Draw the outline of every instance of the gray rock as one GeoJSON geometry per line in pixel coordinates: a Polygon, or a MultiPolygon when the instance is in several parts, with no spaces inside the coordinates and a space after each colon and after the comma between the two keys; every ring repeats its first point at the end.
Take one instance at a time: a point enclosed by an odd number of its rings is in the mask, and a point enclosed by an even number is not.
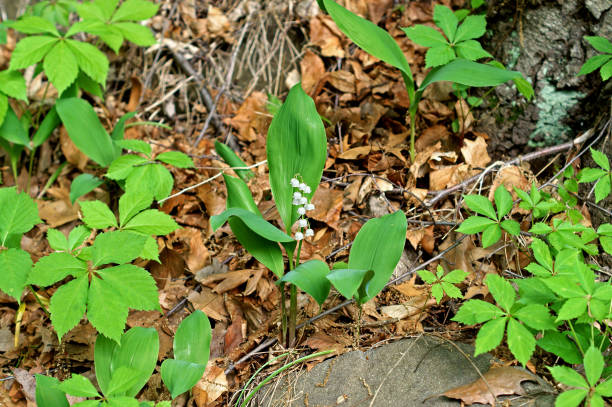
{"type": "MultiPolygon", "coordinates": [[[[486,354],[473,358],[473,348],[467,344],[456,343],[459,350],[451,343],[427,337],[422,337],[415,339],[405,339],[364,352],[353,351],[319,364],[309,372],[293,372],[261,390],[259,398],[253,405],[265,407],[329,406],[366,407],[432,406],[441,407],[459,406],[461,402],[437,395],[453,388],[470,383],[479,378],[476,368],[483,373],[488,370],[493,360],[492,355],[486,354]]],[[[534,376],[534,382],[522,382],[527,396],[507,396],[511,401],[511,405],[550,407],[554,405],[553,389],[541,379],[534,376]]]]}

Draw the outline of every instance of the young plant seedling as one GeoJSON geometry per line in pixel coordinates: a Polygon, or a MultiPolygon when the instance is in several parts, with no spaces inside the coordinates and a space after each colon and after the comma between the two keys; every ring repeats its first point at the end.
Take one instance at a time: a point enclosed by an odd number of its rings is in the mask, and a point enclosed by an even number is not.
{"type": "Polygon", "coordinates": [[[420,270],[417,272],[423,281],[431,286],[431,294],[436,299],[436,303],[439,304],[445,294],[450,298],[464,298],[461,292],[455,285],[463,282],[468,273],[462,270],[454,270],[445,275],[444,270],[441,265],[437,265],[437,270],[435,274],[427,270],[420,270]]]}
{"type": "Polygon", "coordinates": [[[607,81],[612,75],[612,44],[609,39],[598,36],[585,36],[584,39],[596,50],[601,53],[594,56],[588,59],[581,68],[578,75],[585,75],[599,69],[602,80],[607,81]]]}

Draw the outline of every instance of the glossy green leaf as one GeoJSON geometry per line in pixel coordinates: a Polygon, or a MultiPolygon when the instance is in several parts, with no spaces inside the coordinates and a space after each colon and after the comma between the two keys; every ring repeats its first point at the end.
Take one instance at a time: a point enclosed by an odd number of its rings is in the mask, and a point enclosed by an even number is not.
{"type": "Polygon", "coordinates": [[[74,57],[79,68],[81,70],[90,78],[104,87],[109,69],[109,61],[102,51],[93,45],[85,42],[68,39],[66,40],[66,44],[74,57]]]}
{"type": "Polygon", "coordinates": [[[114,14],[112,18],[112,22],[123,21],[135,21],[146,20],[154,16],[157,12],[159,5],[151,1],[141,0],[127,0],[121,4],[121,5],[114,14]]]}
{"type": "Polygon", "coordinates": [[[349,256],[349,269],[372,270],[374,274],[371,280],[367,283],[365,295],[363,301],[368,301],[378,294],[387,283],[399,261],[404,248],[407,223],[405,215],[401,210],[378,218],[370,219],[359,231],[353,243],[349,256]]]}
{"type": "Polygon", "coordinates": [[[490,292],[500,307],[509,312],[512,307],[514,303],[516,294],[511,284],[505,279],[495,274],[488,274],[484,280],[490,292]]]}
{"type": "Polygon", "coordinates": [[[46,115],[43,120],[34,134],[32,138],[32,147],[38,147],[44,143],[61,122],[56,110],[55,105],[46,115]]]}
{"type": "MultiPolygon", "coordinates": [[[[0,91],[6,95],[13,98],[25,101],[27,101],[27,92],[26,83],[24,77],[17,71],[3,70],[5,71],[0,71],[0,91]]],[[[1,125],[1,119],[0,122],[1,125]]]]}
{"type": "Polygon", "coordinates": [[[463,197],[465,202],[468,208],[477,213],[485,216],[491,219],[497,219],[497,216],[490,200],[485,197],[481,195],[467,195],[463,197]]]}
{"type": "Polygon", "coordinates": [[[32,36],[21,39],[16,45],[11,56],[10,65],[10,70],[24,69],[41,61],[50,50],[59,40],[58,38],[50,36],[44,35],[42,36],[32,36]]]}
{"type": "Polygon", "coordinates": [[[455,39],[455,43],[459,43],[463,41],[469,40],[481,37],[485,33],[486,29],[486,17],[483,15],[471,15],[466,17],[458,28],[456,32],[455,39]]]}
{"type": "Polygon", "coordinates": [[[511,195],[502,184],[495,190],[494,197],[497,208],[497,214],[500,221],[504,216],[508,214],[512,208],[513,201],[511,195]]]}
{"type": "Polygon", "coordinates": [[[78,175],[72,182],[70,190],[70,199],[73,204],[78,198],[83,196],[87,194],[96,188],[103,184],[104,181],[91,174],[86,173],[78,175]]]}
{"type": "MultiPolygon", "coordinates": [[[[492,65],[482,64],[461,58],[457,58],[446,65],[431,70],[419,87],[419,94],[423,92],[426,87],[435,82],[442,81],[449,81],[473,87],[483,87],[496,86],[522,76],[520,72],[506,70],[491,66],[492,65]]],[[[527,94],[523,93],[526,98],[530,99],[533,93],[533,88],[527,94]]]]}
{"type": "Polygon", "coordinates": [[[329,280],[326,278],[329,273],[329,268],[325,262],[318,260],[310,260],[299,265],[293,270],[284,275],[281,281],[291,283],[295,285],[313,297],[320,307],[324,302],[329,294],[331,285],[329,280]]]}
{"type": "Polygon", "coordinates": [[[499,225],[494,224],[489,226],[488,226],[483,230],[482,237],[482,245],[484,249],[498,242],[502,235],[501,229],[499,225]]]}
{"type": "Polygon", "coordinates": [[[435,5],[433,18],[436,25],[442,29],[446,36],[451,42],[455,42],[455,37],[457,29],[458,22],[457,18],[450,8],[442,5],[435,5]]]}
{"type": "MultiPolygon", "coordinates": [[[[215,140],[215,150],[224,161],[231,167],[247,167],[246,163],[229,147],[225,144],[218,142],[220,141],[215,140]]],[[[254,173],[248,169],[235,169],[234,171],[243,181],[247,182],[254,177],[254,173]]],[[[226,177],[225,173],[223,177],[226,177]]]]}
{"type": "Polygon", "coordinates": [[[151,206],[154,197],[149,193],[145,193],[130,191],[128,191],[119,198],[119,214],[120,224],[123,228],[135,215],[151,206]]]}
{"type": "Polygon", "coordinates": [[[58,31],[54,25],[46,19],[38,16],[27,15],[12,23],[11,22],[10,27],[22,33],[27,34],[51,34],[57,37],[61,36],[58,31]]]}
{"type": "Polygon", "coordinates": [[[66,252],[70,251],[68,244],[68,240],[64,234],[60,231],[56,229],[51,229],[51,228],[47,230],[47,238],[49,245],[53,250],[66,252]]]}
{"type": "Polygon", "coordinates": [[[30,140],[27,132],[22,123],[19,119],[10,105],[8,105],[2,125],[0,127],[0,139],[4,139],[12,143],[24,146],[29,146],[30,140]]]}
{"type": "Polygon", "coordinates": [[[97,273],[104,281],[107,285],[111,286],[116,294],[121,298],[124,305],[130,308],[142,310],[160,310],[157,287],[155,281],[149,272],[140,267],[130,264],[124,264],[117,266],[98,270],[97,273]]]}
{"type": "Polygon", "coordinates": [[[260,216],[254,214],[246,209],[238,208],[229,208],[220,215],[212,216],[210,219],[211,226],[214,232],[221,227],[226,221],[232,217],[236,217],[243,221],[252,231],[269,240],[277,242],[292,242],[294,239],[289,236],[275,227],[260,216]]]}
{"type": "Polygon", "coordinates": [[[117,227],[118,225],[114,214],[105,203],[95,200],[97,201],[86,201],[80,202],[81,211],[83,215],[83,221],[89,228],[96,229],[105,229],[111,227],[117,227]]]}
{"type": "Polygon", "coordinates": [[[425,59],[427,68],[441,66],[446,64],[455,59],[456,55],[453,47],[449,45],[433,47],[426,52],[426,57],[425,59]]]}
{"type": "Polygon", "coordinates": [[[599,380],[603,371],[604,367],[604,359],[601,351],[597,348],[591,345],[585,353],[584,358],[584,364],[586,377],[588,382],[591,386],[595,386],[599,380]]]}
{"type": "Polygon", "coordinates": [[[548,367],[555,380],[564,384],[574,387],[582,387],[587,388],[589,387],[584,377],[574,370],[568,367],[564,366],[557,366],[553,367],[548,367]]]}
{"type": "Polygon", "coordinates": [[[609,39],[603,37],[597,36],[585,36],[584,39],[599,52],[612,54],[612,44],[609,39]]]}
{"type": "Polygon", "coordinates": [[[493,56],[489,53],[483,49],[479,42],[475,40],[468,40],[457,44],[454,48],[458,57],[466,59],[466,60],[475,61],[482,58],[492,58],[493,56]]]}
{"type": "Polygon", "coordinates": [[[193,168],[194,164],[191,158],[187,155],[181,152],[177,151],[168,151],[158,155],[155,159],[174,166],[178,168],[193,168]]]}
{"type": "Polygon", "coordinates": [[[120,139],[121,140],[115,140],[115,144],[126,150],[133,150],[131,151],[142,153],[148,156],[150,156],[152,152],[152,149],[150,144],[141,140],[133,139],[128,139],[124,140],[120,139]]]}
{"type": "Polygon", "coordinates": [[[297,207],[292,204],[294,188],[290,184],[291,178],[297,178],[311,188],[311,193],[304,195],[310,200],[318,187],[327,155],[327,141],[324,127],[313,100],[303,91],[301,84],[297,84],[290,91],[285,102],[272,121],[268,132],[267,147],[270,187],[279,213],[284,225],[285,231],[289,231],[297,219],[297,207]]]}
{"type": "Polygon", "coordinates": [[[152,193],[155,199],[159,201],[169,196],[172,190],[174,180],[170,172],[161,164],[148,164],[140,166],[135,166],[127,178],[126,183],[126,190],[141,193],[152,193]]]}
{"type": "Polygon", "coordinates": [[[554,318],[551,316],[547,307],[539,304],[529,304],[513,312],[513,316],[517,318],[528,326],[536,330],[555,330],[556,326],[554,322],[554,318]]]}
{"type": "Polygon", "coordinates": [[[76,80],[79,70],[76,58],[64,41],[58,41],[46,55],[43,62],[44,71],[50,81],[55,87],[60,95],[76,80]]]}
{"type": "Polygon", "coordinates": [[[60,384],[59,380],[53,377],[37,374],[35,375],[36,381],[36,403],[38,407],[70,407],[68,401],[64,392],[56,387],[60,384]]]}
{"type": "Polygon", "coordinates": [[[142,388],[148,380],[156,366],[159,349],[158,332],[153,328],[134,327],[121,336],[120,344],[101,335],[97,337],[94,354],[96,378],[103,393],[108,394],[112,378],[118,368],[125,367],[137,372],[138,381],[128,389],[124,391],[123,395],[134,397],[142,388]]]}
{"type": "Polygon", "coordinates": [[[138,370],[125,366],[121,366],[114,370],[110,381],[108,387],[106,396],[115,396],[121,394],[123,394],[128,391],[138,383],[139,381],[140,372],[138,370]]]}
{"type": "Polygon", "coordinates": [[[444,46],[448,44],[447,40],[444,37],[440,32],[433,28],[428,26],[422,25],[416,25],[411,27],[402,29],[406,34],[409,39],[418,44],[425,47],[431,47],[444,46]]]}
{"type": "Polygon", "coordinates": [[[174,353],[175,359],[167,359],[162,363],[161,372],[162,379],[171,392],[173,398],[192,388],[200,379],[206,368],[208,361],[212,336],[211,326],[207,316],[203,312],[198,310],[183,320],[176,332],[174,340],[174,353]]]}
{"type": "Polygon", "coordinates": [[[156,43],[155,37],[153,35],[150,29],[147,27],[137,23],[125,22],[114,23],[113,28],[117,29],[123,36],[127,40],[135,44],[143,47],[147,47],[152,45],[156,43]]]}
{"type": "Polygon", "coordinates": [[[327,279],[331,282],[341,295],[348,299],[355,297],[359,303],[363,303],[363,296],[359,295],[361,290],[365,295],[365,287],[373,275],[373,272],[369,270],[358,270],[345,268],[333,269],[327,276],[327,279]]]}
{"type": "Polygon", "coordinates": [[[472,325],[500,317],[504,314],[502,310],[490,303],[480,300],[469,300],[462,304],[458,312],[452,319],[454,321],[460,322],[467,325],[472,325]]]}
{"type": "Polygon", "coordinates": [[[487,227],[491,225],[495,225],[496,221],[488,218],[477,216],[470,216],[462,222],[457,231],[466,234],[472,234],[481,232],[487,227]]]}
{"type": "Polygon", "coordinates": [[[65,99],[59,99],[56,104],[57,111],[71,139],[77,147],[81,151],[94,161],[104,167],[108,167],[120,153],[120,149],[113,144],[110,137],[100,122],[95,112],[90,104],[85,100],[78,98],[67,98],[65,99]]]}
{"type": "Polygon", "coordinates": [[[0,270],[2,270],[2,277],[0,280],[0,289],[5,293],[12,297],[20,303],[21,299],[21,295],[25,287],[28,276],[32,269],[32,262],[29,254],[21,249],[12,249],[0,250],[0,270]]]}
{"type": "Polygon", "coordinates": [[[114,160],[110,165],[106,174],[106,178],[107,177],[114,180],[122,180],[127,178],[134,170],[136,166],[143,165],[149,161],[145,158],[140,156],[134,155],[122,155],[114,160]]]}
{"type": "Polygon", "coordinates": [[[510,350],[517,360],[525,366],[531,357],[535,349],[536,340],[531,332],[523,325],[513,318],[509,318],[508,323],[507,331],[508,345],[510,350]]]}
{"type": "MultiPolygon", "coordinates": [[[[284,272],[284,266],[282,252],[277,242],[264,238],[249,228],[245,222],[237,217],[230,217],[228,222],[234,234],[243,247],[259,261],[275,273],[280,279],[284,272]]],[[[252,197],[251,193],[246,184],[243,180],[224,174],[227,191],[227,208],[240,208],[250,212],[257,216],[261,217],[261,214],[252,197]]]]}
{"type": "Polygon", "coordinates": [[[77,226],[70,231],[68,238],[68,246],[71,251],[82,245],[86,239],[90,236],[91,232],[92,231],[84,226],[77,226]]]}
{"type": "Polygon", "coordinates": [[[479,330],[476,338],[474,355],[476,356],[480,354],[485,353],[497,347],[501,342],[504,335],[507,318],[503,317],[504,318],[496,318],[485,323],[479,330]]]}

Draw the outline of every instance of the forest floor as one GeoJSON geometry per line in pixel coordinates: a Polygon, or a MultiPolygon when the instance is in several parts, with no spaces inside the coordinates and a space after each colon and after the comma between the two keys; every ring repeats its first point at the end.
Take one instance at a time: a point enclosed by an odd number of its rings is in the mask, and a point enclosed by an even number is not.
{"type": "MultiPolygon", "coordinates": [[[[191,392],[174,401],[175,406],[226,406],[259,366],[283,351],[279,338],[279,295],[274,276],[241,247],[227,226],[213,233],[208,219],[226,209],[226,190],[220,172],[233,173],[214,152],[215,139],[235,149],[257,176],[248,184],[265,219],[278,223],[279,217],[272,201],[266,166],[266,134],[272,117],[270,104],[285,98],[288,88],[300,81],[324,118],[328,139],[328,156],[322,182],[313,199],[316,209],[312,214],[314,237],[304,242],[301,258],[333,262],[346,260],[351,243],[365,220],[400,209],[407,214],[409,225],[405,250],[389,286],[364,306],[359,337],[355,337],[358,308],[333,292],[321,308],[307,295],[298,296],[300,330],[297,350],[303,354],[332,349],[335,353],[307,361],[307,369],[329,357],[414,335],[433,335],[454,341],[474,342],[476,329],[450,321],[460,302],[447,298],[438,305],[415,272],[418,267],[466,270],[469,278],[460,287],[466,299],[490,296],[482,280],[487,273],[518,274],[528,259],[503,241],[483,250],[476,240],[453,231],[463,215],[459,211],[462,192],[490,194],[500,184],[527,189],[533,181],[543,183],[578,152],[576,146],[535,151],[534,157],[546,157],[548,168],[531,168],[528,160],[514,162],[487,149],[492,135],[474,130],[482,106],[472,112],[454,97],[450,84],[432,85],[419,105],[415,161],[409,160],[408,97],[400,73],[357,48],[340,32],[329,17],[318,12],[316,1],[276,2],[186,0],[178,2],[164,0],[150,25],[162,41],[151,48],[124,47],[118,56],[108,51],[111,64],[106,99],[91,101],[109,128],[126,112],[138,111],[135,121],[153,121],[170,127],[138,126],[127,128],[125,137],[151,142],[155,153],[176,149],[193,157],[195,169],[173,169],[176,189],[159,208],[172,216],[183,228],[159,240],[161,263],[141,262],[157,281],[162,312],[131,311],[127,326],[156,327],[160,338],[160,361],[171,353],[173,334],[181,320],[196,308],[205,312],[213,324],[210,362],[204,377],[191,392]],[[451,123],[457,117],[460,131],[454,132],[451,123]]],[[[16,348],[14,343],[17,303],[0,293],[0,364],[2,375],[0,405],[31,406],[33,373],[49,373],[63,380],[75,372],[93,378],[93,348],[97,332],[85,319],[59,343],[48,317],[31,295],[27,297],[16,348]]],[[[79,207],[69,202],[70,183],[79,173],[97,171],[61,130],[43,145],[30,182],[30,195],[38,198],[40,216],[46,223],[29,232],[23,244],[36,260],[51,251],[44,236],[48,227],[70,231],[79,220],[79,207]],[[50,188],[44,185],[64,161],[69,161],[50,188]]],[[[432,3],[412,2],[397,8],[392,0],[346,0],[350,8],[385,28],[396,38],[410,63],[417,81],[424,77],[424,49],[407,40],[400,27],[432,23],[432,3]]],[[[157,370],[141,394],[145,400],[169,400],[157,370]]],[[[7,166],[1,169],[4,184],[26,188],[27,168],[16,181],[7,166]]],[[[82,199],[98,199],[116,204],[116,192],[98,188],[82,199]]],[[[544,365],[554,363],[537,354],[527,368],[535,373],[547,375],[544,365]]],[[[6,61],[14,45],[15,32],[11,32],[7,46],[0,46],[0,66],[6,61]]],[[[494,355],[508,365],[519,365],[503,346],[494,355]]],[[[464,0],[446,0],[439,2],[454,7],[464,6],[464,0]]],[[[40,293],[49,298],[56,289],[50,288],[40,293]]]]}

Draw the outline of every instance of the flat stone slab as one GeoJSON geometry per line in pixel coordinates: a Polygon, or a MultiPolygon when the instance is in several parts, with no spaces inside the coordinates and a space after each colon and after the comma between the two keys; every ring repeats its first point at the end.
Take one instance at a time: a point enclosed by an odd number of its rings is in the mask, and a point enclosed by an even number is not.
{"type": "MultiPolygon", "coordinates": [[[[489,353],[473,358],[473,347],[460,343],[454,343],[461,351],[450,343],[438,339],[424,337],[405,339],[365,351],[353,351],[318,364],[309,372],[293,372],[260,390],[259,399],[254,405],[265,407],[329,407],[335,406],[352,407],[392,407],[415,406],[457,407],[461,405],[460,401],[437,395],[453,388],[471,383],[480,377],[476,369],[485,374],[494,360],[489,353]]],[[[534,382],[526,381],[522,383],[527,395],[499,396],[498,400],[509,400],[511,406],[553,407],[554,403],[554,390],[540,378],[533,375],[534,382]]]]}

